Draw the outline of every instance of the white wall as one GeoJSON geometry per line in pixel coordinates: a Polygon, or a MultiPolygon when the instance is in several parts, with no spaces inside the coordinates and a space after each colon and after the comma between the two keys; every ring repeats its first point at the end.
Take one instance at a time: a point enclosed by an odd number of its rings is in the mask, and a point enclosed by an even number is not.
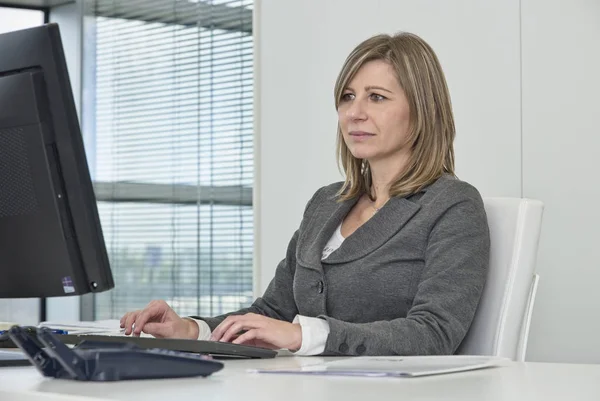
{"type": "Polygon", "coordinates": [[[446,73],[454,105],[457,128],[457,175],[478,187],[484,196],[527,196],[544,200],[546,207],[538,268],[542,278],[532,326],[528,360],[546,361],[600,362],[600,349],[595,338],[600,330],[594,312],[600,305],[595,287],[600,275],[593,252],[595,239],[600,239],[596,222],[600,213],[593,205],[600,196],[594,174],[594,153],[600,141],[594,118],[597,114],[600,79],[594,72],[600,71],[600,3],[595,0],[558,1],[534,0],[459,1],[359,0],[261,0],[257,6],[257,121],[257,158],[256,219],[259,293],[266,288],[294,230],[299,224],[305,203],[319,186],[340,179],[334,160],[336,119],[332,94],[335,78],[347,53],[360,41],[379,32],[411,31],[425,38],[436,51],[446,73]]]}
{"type": "Polygon", "coordinates": [[[598,339],[600,331],[600,307],[598,243],[600,239],[600,188],[598,184],[598,164],[600,144],[600,99],[600,3],[596,0],[522,0],[523,86],[523,150],[524,196],[542,199],[546,205],[538,263],[541,278],[537,303],[534,314],[528,355],[532,360],[555,361],[600,362],[600,345],[598,339]]]}

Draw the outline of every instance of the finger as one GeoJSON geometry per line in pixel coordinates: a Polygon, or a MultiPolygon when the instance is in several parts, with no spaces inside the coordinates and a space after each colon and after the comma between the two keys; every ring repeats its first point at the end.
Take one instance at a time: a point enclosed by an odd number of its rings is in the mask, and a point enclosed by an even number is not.
{"type": "Polygon", "coordinates": [[[131,312],[127,312],[121,317],[120,322],[120,327],[123,328],[125,327],[125,323],[128,316],[131,312]]]}
{"type": "Polygon", "coordinates": [[[250,330],[251,329],[264,328],[268,321],[268,320],[265,316],[250,313],[239,317],[236,322],[224,333],[220,341],[225,342],[229,342],[243,333],[242,331],[250,330]]]}
{"type": "Polygon", "coordinates": [[[237,337],[232,343],[235,344],[245,344],[271,349],[280,349],[282,348],[265,339],[266,333],[265,329],[252,329],[247,331],[243,334],[237,337]]]}
{"type": "MultiPolygon", "coordinates": [[[[269,318],[266,318],[265,316],[253,313],[249,313],[242,315],[233,315],[229,316],[220,324],[215,328],[211,334],[210,341],[223,341],[223,337],[225,333],[229,330],[232,324],[235,324],[235,322],[256,322],[252,327],[257,326],[255,327],[264,326],[269,318]]],[[[229,341],[230,337],[226,340],[229,341]]],[[[238,333],[236,332],[234,335],[238,333]]]]}
{"type": "Polygon", "coordinates": [[[239,333],[241,330],[245,329],[254,328],[252,327],[248,327],[248,323],[241,321],[237,321],[229,327],[229,328],[223,335],[219,341],[224,342],[230,342],[232,338],[236,337],[239,333]]]}
{"type": "Polygon", "coordinates": [[[143,332],[151,335],[157,338],[168,338],[173,337],[173,328],[170,323],[151,322],[144,324],[143,332]]]}
{"type": "Polygon", "coordinates": [[[210,340],[213,341],[220,341],[224,333],[228,330],[231,325],[235,323],[240,316],[229,316],[215,328],[211,334],[210,340]]]}
{"type": "Polygon", "coordinates": [[[245,344],[265,348],[276,350],[282,349],[282,346],[275,344],[276,340],[274,338],[269,341],[268,331],[263,328],[259,329],[252,329],[247,331],[243,334],[237,337],[232,343],[235,344],[245,344]]]}
{"type": "Polygon", "coordinates": [[[161,310],[154,305],[150,305],[140,312],[137,316],[135,320],[135,325],[132,334],[136,336],[139,336],[143,330],[146,323],[155,319],[161,314],[161,310]]]}
{"type": "Polygon", "coordinates": [[[243,344],[258,339],[258,333],[259,329],[251,329],[242,334],[236,338],[231,342],[234,344],[243,344]]]}
{"type": "Polygon", "coordinates": [[[124,324],[125,332],[123,332],[127,335],[131,334],[132,330],[133,323],[135,322],[137,315],[141,312],[139,311],[135,311],[129,313],[126,319],[125,326],[124,324]]]}

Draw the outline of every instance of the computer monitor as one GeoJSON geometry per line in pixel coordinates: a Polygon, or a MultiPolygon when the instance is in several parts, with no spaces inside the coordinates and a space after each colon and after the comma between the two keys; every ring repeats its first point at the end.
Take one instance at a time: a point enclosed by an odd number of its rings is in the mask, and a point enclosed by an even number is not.
{"type": "Polygon", "coordinates": [[[83,143],[75,107],[58,25],[48,24],[42,26],[0,35],[0,298],[17,298],[66,296],[105,291],[114,287],[83,143]]]}

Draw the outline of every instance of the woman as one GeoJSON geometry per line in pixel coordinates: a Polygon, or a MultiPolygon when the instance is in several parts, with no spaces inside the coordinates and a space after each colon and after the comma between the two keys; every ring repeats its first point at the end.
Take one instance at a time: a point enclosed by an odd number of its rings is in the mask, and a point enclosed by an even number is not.
{"type": "Polygon", "coordinates": [[[455,131],[450,99],[444,75],[434,52],[423,40],[412,34],[403,33],[393,36],[379,35],[362,42],[346,59],[335,86],[335,103],[338,113],[338,159],[346,175],[345,181],[320,188],[308,203],[300,226],[290,241],[285,259],[280,262],[274,278],[263,295],[248,308],[213,318],[181,318],[163,301],[153,301],[144,310],[127,313],[120,321],[127,334],[139,335],[142,331],[160,337],[198,338],[275,348],[286,348],[303,355],[408,355],[453,354],[461,343],[473,319],[486,279],[489,255],[489,232],[482,200],[476,188],[455,178],[453,142],[455,131]]]}

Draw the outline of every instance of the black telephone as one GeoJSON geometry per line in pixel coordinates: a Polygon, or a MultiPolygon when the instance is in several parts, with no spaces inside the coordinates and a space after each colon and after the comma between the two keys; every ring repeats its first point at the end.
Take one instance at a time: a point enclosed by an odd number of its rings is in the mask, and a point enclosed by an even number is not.
{"type": "Polygon", "coordinates": [[[73,348],[69,348],[64,344],[47,328],[37,329],[37,343],[30,336],[23,327],[15,326],[8,331],[9,337],[26,355],[30,361],[44,376],[65,379],[88,381],[110,381],[140,379],[173,378],[201,376],[207,376],[223,368],[223,364],[213,360],[208,356],[161,349],[143,349],[131,343],[109,343],[85,341],[73,348]]]}

